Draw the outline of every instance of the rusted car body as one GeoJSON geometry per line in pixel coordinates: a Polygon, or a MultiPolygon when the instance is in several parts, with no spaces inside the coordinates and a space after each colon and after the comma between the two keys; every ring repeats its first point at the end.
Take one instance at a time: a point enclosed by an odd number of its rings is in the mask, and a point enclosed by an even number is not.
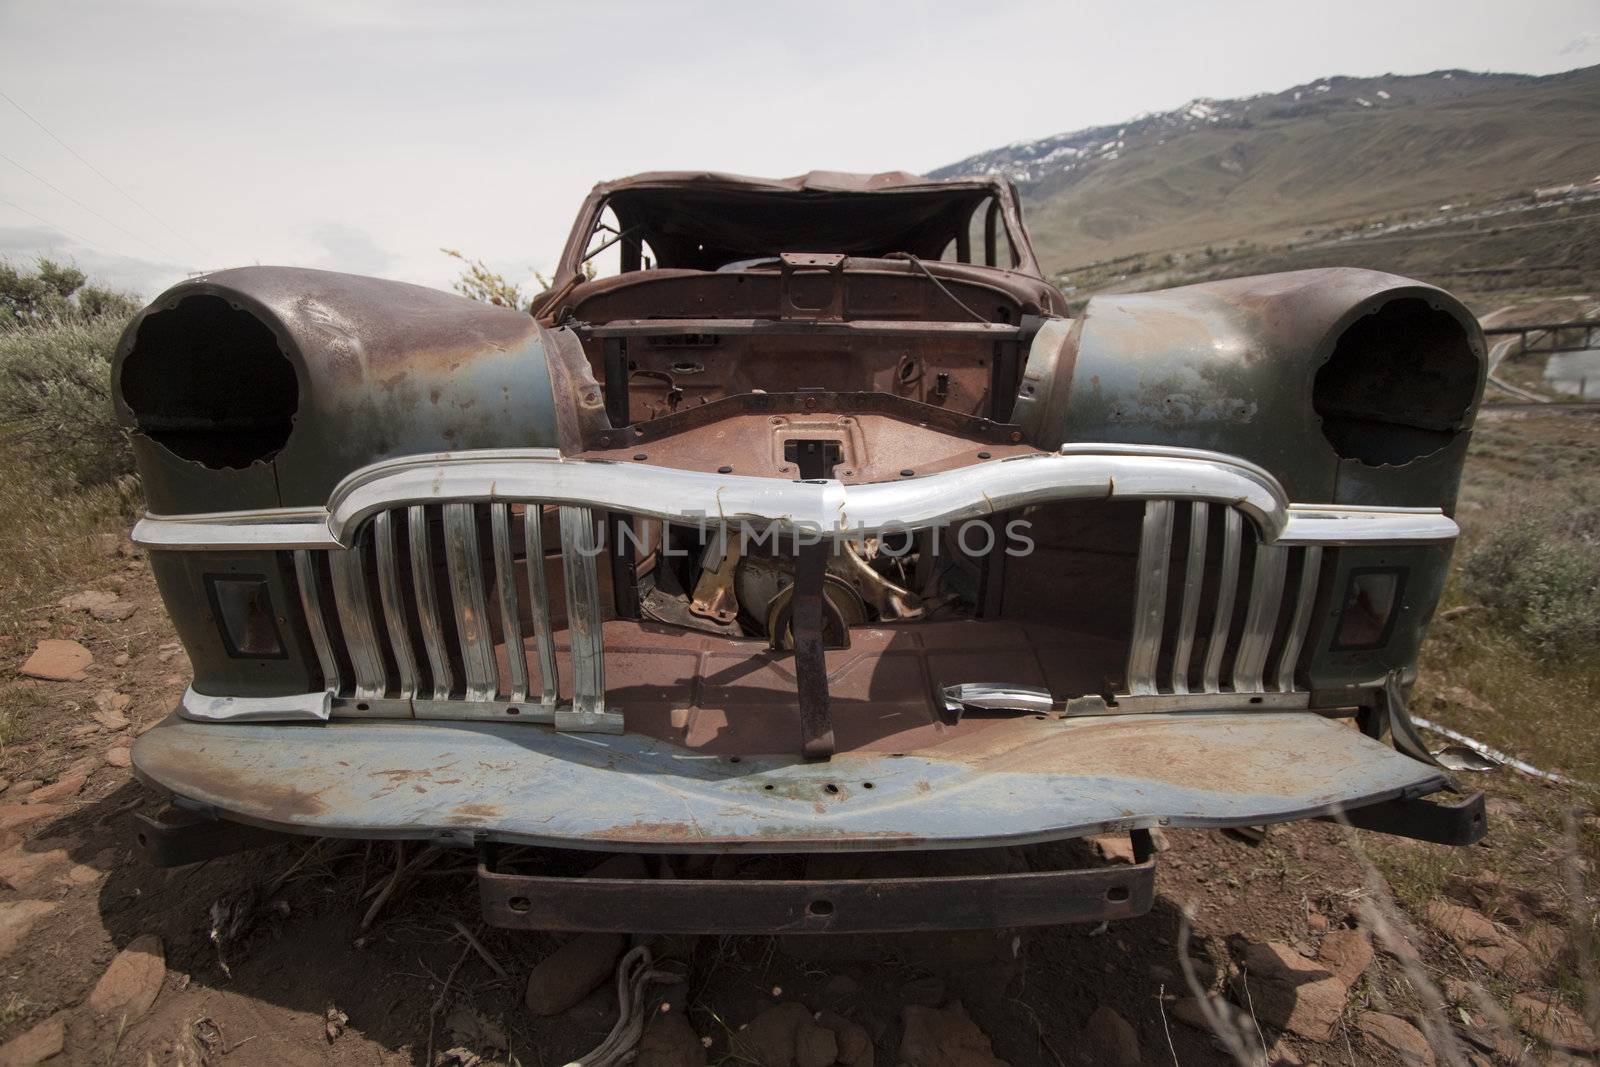
{"type": "Polygon", "coordinates": [[[527,314],[401,283],[283,267],[220,271],[171,288],[128,327],[113,368],[117,409],[134,439],[150,512],[136,527],[195,672],[180,709],[134,745],[137,773],[187,814],[145,828],[156,858],[180,863],[283,833],[426,840],[480,851],[482,900],[491,922],[542,927],[829,931],[1013,925],[1135,915],[1152,904],[1151,827],[1222,827],[1337,816],[1371,829],[1463,844],[1483,833],[1482,799],[1423,800],[1453,785],[1412,731],[1403,700],[1458,530],[1450,516],[1486,366],[1477,322],[1435,287],[1363,270],[1316,270],[1094,299],[1074,318],[1039,268],[1008,183],[815,173],[785,181],[657,172],[597,187],[582,209],[552,285],[527,314]],[[1105,869],[1064,865],[1060,841],[1131,832],[1138,862],[1105,869]],[[582,879],[585,854],[644,853],[656,877],[582,879]],[[964,860],[1007,849],[1006,874],[973,875],[964,860]],[[610,254],[616,273],[591,278],[584,265],[610,254]]]}

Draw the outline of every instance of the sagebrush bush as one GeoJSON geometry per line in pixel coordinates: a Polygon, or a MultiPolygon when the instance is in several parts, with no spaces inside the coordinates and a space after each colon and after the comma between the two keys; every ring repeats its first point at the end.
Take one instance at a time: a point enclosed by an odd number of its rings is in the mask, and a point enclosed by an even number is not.
{"type": "Polygon", "coordinates": [[[1600,504],[1576,495],[1558,503],[1525,500],[1506,510],[1505,517],[1487,530],[1463,557],[1460,573],[1466,595],[1486,607],[1495,622],[1525,639],[1544,654],[1563,659],[1590,652],[1600,644],[1600,504]]]}
{"type": "Polygon", "coordinates": [[[56,473],[69,485],[83,487],[107,484],[131,472],[133,465],[126,433],[114,420],[110,390],[110,359],[125,322],[122,318],[105,316],[85,322],[33,325],[0,331],[0,434],[13,451],[56,473]]]}
{"type": "Polygon", "coordinates": [[[111,359],[119,336],[136,307],[131,297],[87,285],[83,273],[42,259],[32,274],[0,262],[0,438],[9,454],[26,458],[38,472],[69,489],[110,484],[133,471],[127,437],[113,418],[109,379],[111,359]]]}

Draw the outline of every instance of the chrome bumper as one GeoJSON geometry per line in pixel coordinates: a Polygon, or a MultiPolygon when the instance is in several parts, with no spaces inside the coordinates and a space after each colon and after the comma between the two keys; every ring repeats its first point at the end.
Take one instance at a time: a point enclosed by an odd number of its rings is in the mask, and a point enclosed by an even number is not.
{"type": "Polygon", "coordinates": [[[852,485],[833,480],[784,482],[760,477],[710,474],[639,464],[567,458],[550,449],[503,450],[427,455],[374,465],[353,474],[336,487],[326,508],[144,517],[133,530],[134,543],[152,551],[241,549],[330,550],[350,547],[362,525],[378,513],[405,505],[450,502],[532,501],[630,513],[677,523],[758,523],[775,527],[782,536],[858,536],[960,522],[1028,505],[1067,500],[1167,500],[1225,503],[1237,508],[1254,523],[1263,542],[1282,546],[1437,543],[1454,540],[1459,527],[1437,508],[1371,508],[1291,503],[1270,472],[1224,454],[1188,449],[1109,445],[1070,445],[1059,453],[1001,459],[902,481],[852,485]]]}

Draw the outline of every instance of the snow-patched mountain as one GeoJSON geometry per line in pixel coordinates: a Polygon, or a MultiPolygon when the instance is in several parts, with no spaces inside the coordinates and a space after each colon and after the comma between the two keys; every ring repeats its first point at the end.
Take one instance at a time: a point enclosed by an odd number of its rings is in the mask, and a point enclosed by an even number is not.
{"type": "Polygon", "coordinates": [[[1140,114],[1118,123],[1057,134],[981,152],[930,172],[930,177],[1001,174],[1022,186],[1044,184],[1119,158],[1207,128],[1249,128],[1261,122],[1327,115],[1343,111],[1399,108],[1413,104],[1460,98],[1496,87],[1538,81],[1536,77],[1512,74],[1488,74],[1451,70],[1412,76],[1387,75],[1373,78],[1327,77],[1279,92],[1229,100],[1198,98],[1170,111],[1140,114]]]}
{"type": "Polygon", "coordinates": [[[932,177],[998,173],[1018,183],[1039,257],[1051,269],[1124,255],[1284,238],[1310,228],[1399,211],[1434,210],[1441,204],[1508,195],[1565,182],[1588,182],[1600,166],[1600,66],[1543,76],[1442,71],[1420,75],[1322,78],[1278,92],[1237,99],[1195,99],[1178,108],[981,152],[931,172],[932,177]]]}

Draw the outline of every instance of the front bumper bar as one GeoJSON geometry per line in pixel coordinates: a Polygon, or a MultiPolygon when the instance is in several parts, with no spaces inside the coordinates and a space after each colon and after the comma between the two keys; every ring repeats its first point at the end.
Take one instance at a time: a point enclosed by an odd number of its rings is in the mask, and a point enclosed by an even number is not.
{"type": "Polygon", "coordinates": [[[1434,793],[1448,784],[1442,771],[1402,755],[1343,723],[1308,712],[1234,711],[1002,720],[970,734],[904,753],[850,751],[822,765],[791,757],[709,755],[638,735],[577,735],[535,725],[461,722],[195,723],[172,717],[139,738],[131,753],[139,776],[191,812],[269,829],[324,836],[430,840],[457,847],[502,842],[604,851],[777,853],[960,849],[1024,844],[1152,827],[1220,827],[1285,821],[1434,793]]]}
{"type": "Polygon", "coordinates": [[[1097,868],[947,876],[832,879],[652,879],[555,877],[496,872],[488,862],[480,864],[478,882],[482,914],[491,925],[512,929],[634,932],[644,922],[650,932],[684,934],[873,933],[1050,925],[1136,917],[1149,911],[1155,898],[1155,865],[1148,831],[1133,831],[1136,863],[1097,868]]]}

